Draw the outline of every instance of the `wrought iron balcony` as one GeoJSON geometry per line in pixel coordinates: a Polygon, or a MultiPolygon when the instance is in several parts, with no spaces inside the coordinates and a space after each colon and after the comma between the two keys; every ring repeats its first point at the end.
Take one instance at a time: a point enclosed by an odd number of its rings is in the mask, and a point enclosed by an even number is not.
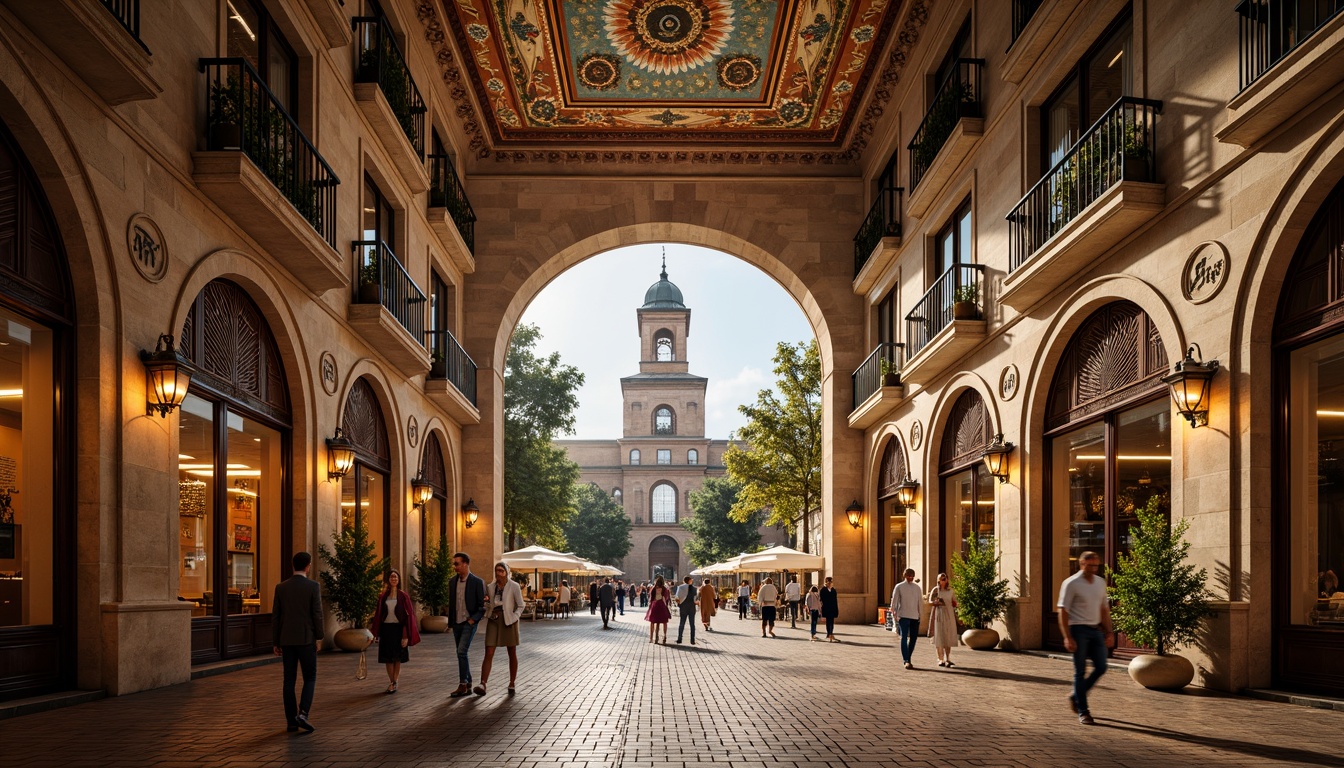
{"type": "Polygon", "coordinates": [[[883,387],[888,373],[895,375],[895,381],[888,386],[900,386],[899,374],[901,365],[900,353],[905,345],[901,343],[883,342],[876,348],[852,375],[853,397],[853,407],[857,409],[862,404],[874,393],[883,387]]]}
{"type": "Polygon", "coordinates": [[[900,237],[902,233],[900,216],[901,212],[901,201],[905,189],[897,187],[890,187],[880,191],[869,212],[854,238],[855,248],[855,274],[856,278],[883,237],[900,237]]]}
{"type": "Polygon", "coordinates": [[[431,162],[430,195],[430,206],[446,208],[469,252],[474,254],[474,227],[476,217],[450,156],[442,153],[428,156],[431,162]]]}
{"type": "Polygon", "coordinates": [[[430,379],[445,379],[455,387],[473,406],[477,406],[477,366],[453,335],[447,330],[426,332],[431,356],[430,379]]]}
{"type": "Polygon", "coordinates": [[[1012,42],[1015,42],[1022,33],[1036,12],[1042,4],[1043,0],[1013,0],[1012,33],[1012,42]]]}
{"type": "Polygon", "coordinates": [[[1235,7],[1239,17],[1239,57],[1240,89],[1245,89],[1344,10],[1344,0],[1314,0],[1308,3],[1297,0],[1243,0],[1235,7]]]}
{"type": "Polygon", "coordinates": [[[1112,187],[1122,181],[1152,182],[1156,175],[1154,130],[1156,115],[1161,113],[1162,102],[1123,96],[1073,145],[1065,156],[1033,186],[1007,217],[1010,227],[1009,272],[1017,271],[1046,242],[1112,187]]]}
{"type": "Polygon", "coordinates": [[[380,17],[356,17],[352,21],[359,47],[359,55],[355,78],[356,83],[376,83],[384,95],[393,114],[418,156],[424,157],[425,114],[427,109],[411,76],[404,57],[386,19],[380,17]]]}
{"type": "Polygon", "coordinates": [[[358,240],[353,243],[356,256],[356,288],[355,304],[381,304],[413,338],[423,348],[425,344],[425,295],[410,277],[392,250],[382,241],[358,240]]]}
{"type": "Polygon", "coordinates": [[[934,96],[929,109],[908,146],[910,156],[911,190],[915,189],[953,132],[959,120],[966,117],[977,118],[982,117],[982,98],[981,75],[984,59],[958,59],[951,73],[934,96]]]}
{"type": "Polygon", "coordinates": [[[956,320],[981,320],[984,316],[984,300],[983,283],[984,265],[957,263],[944,272],[933,284],[906,317],[907,333],[907,355],[913,359],[936,336],[956,320]]]}
{"type": "Polygon", "coordinates": [[[251,65],[243,58],[208,58],[200,60],[200,68],[206,75],[206,147],[208,151],[240,150],[245,154],[330,246],[335,246],[336,192],[339,179],[251,65]]]}
{"type": "Polygon", "coordinates": [[[102,4],[138,43],[147,51],[149,51],[140,37],[140,0],[99,0],[102,4]]]}

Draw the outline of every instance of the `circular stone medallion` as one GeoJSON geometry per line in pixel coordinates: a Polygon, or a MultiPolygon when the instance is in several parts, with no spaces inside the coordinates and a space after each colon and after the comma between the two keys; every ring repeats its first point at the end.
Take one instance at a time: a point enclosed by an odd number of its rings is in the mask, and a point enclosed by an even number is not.
{"type": "Polygon", "coordinates": [[[1219,293],[1227,281],[1230,270],[1230,255],[1228,249],[1220,242],[1211,240],[1200,243],[1187,259],[1182,274],[1182,293],[1187,300],[1195,304],[1201,304],[1211,300],[1219,293]]]}
{"type": "Polygon", "coordinates": [[[411,447],[416,447],[418,443],[419,438],[418,419],[413,415],[409,417],[407,427],[407,436],[411,447]]]}
{"type": "Polygon", "coordinates": [[[336,362],[333,355],[329,352],[325,352],[321,355],[320,362],[320,378],[323,390],[329,395],[335,395],[337,387],[337,371],[336,362]]]}
{"type": "Polygon", "coordinates": [[[1014,364],[1010,364],[1002,370],[999,382],[999,393],[1002,400],[1006,402],[1012,400],[1018,391],[1020,382],[1018,370],[1014,364]]]}
{"type": "Polygon", "coordinates": [[[917,420],[910,426],[910,442],[912,450],[917,450],[922,446],[923,432],[922,424],[917,420]]]}
{"type": "Polygon", "coordinates": [[[129,220],[127,232],[127,245],[133,264],[137,270],[147,282],[158,283],[165,278],[168,266],[168,252],[164,237],[154,221],[144,214],[136,214],[129,220]]]}

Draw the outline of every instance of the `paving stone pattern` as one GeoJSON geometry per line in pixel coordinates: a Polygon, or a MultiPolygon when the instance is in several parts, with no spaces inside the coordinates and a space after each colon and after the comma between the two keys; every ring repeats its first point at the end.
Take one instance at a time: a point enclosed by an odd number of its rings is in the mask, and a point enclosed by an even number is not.
{"type": "MultiPolygon", "coordinates": [[[[0,764],[7,768],[246,766],[584,768],[588,766],[783,768],[798,766],[1258,766],[1273,765],[1344,766],[1344,714],[1198,691],[1175,695],[1143,691],[1120,669],[1112,669],[1091,695],[1097,726],[1080,726],[1066,704],[1072,667],[1065,662],[1018,653],[956,651],[956,669],[938,669],[927,639],[916,649],[916,671],[902,670],[895,636],[874,627],[839,626],[842,644],[808,643],[806,630],[777,629],[778,639],[761,639],[758,624],[722,612],[715,622],[721,631],[697,634],[698,646],[675,645],[675,625],[667,646],[649,645],[641,612],[629,612],[608,632],[584,610],[570,620],[524,622],[517,697],[506,697],[507,656],[498,653],[487,696],[449,699],[457,677],[451,636],[428,635],[403,669],[399,693],[385,696],[386,677],[371,648],[367,680],[356,681],[354,654],[322,654],[311,735],[286,733],[279,694],[280,666],[269,665],[146,692],[0,721],[0,764]]],[[[479,675],[484,638],[478,635],[472,651],[474,674],[479,675]]]]}

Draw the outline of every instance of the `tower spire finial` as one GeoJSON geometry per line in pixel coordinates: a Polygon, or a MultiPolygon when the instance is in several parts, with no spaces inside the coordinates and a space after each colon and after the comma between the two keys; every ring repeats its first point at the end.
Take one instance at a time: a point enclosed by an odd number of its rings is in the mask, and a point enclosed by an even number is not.
{"type": "Polygon", "coordinates": [[[665,246],[662,249],[662,270],[660,274],[660,278],[665,281],[668,277],[666,269],[666,251],[665,246]]]}

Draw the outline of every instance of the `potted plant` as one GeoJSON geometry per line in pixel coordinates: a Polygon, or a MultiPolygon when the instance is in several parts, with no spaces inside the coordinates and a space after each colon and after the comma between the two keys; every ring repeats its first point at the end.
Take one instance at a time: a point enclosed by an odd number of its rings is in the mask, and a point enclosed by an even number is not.
{"type": "Polygon", "coordinates": [[[1001,636],[988,625],[1004,616],[1011,602],[1008,592],[1009,580],[997,578],[999,561],[994,537],[989,537],[982,542],[974,533],[969,540],[969,550],[965,557],[957,552],[952,559],[953,585],[956,592],[958,621],[969,628],[960,636],[964,645],[976,650],[992,649],[998,645],[1001,636]]]}
{"type": "Polygon", "coordinates": [[[1164,513],[1166,494],[1154,494],[1144,506],[1134,508],[1139,526],[1130,528],[1130,551],[1119,556],[1110,594],[1115,603],[1111,613],[1114,628],[1135,643],[1155,649],[1157,653],[1141,655],[1129,663],[1129,674],[1139,684],[1151,689],[1176,690],[1188,685],[1194,677],[1194,668],[1189,659],[1168,653],[1172,648],[1193,643],[1204,620],[1212,614],[1208,602],[1212,596],[1206,588],[1207,571],[1185,562],[1191,546],[1183,537],[1188,528],[1186,519],[1170,526],[1164,513]]]}
{"type": "Polygon", "coordinates": [[[376,246],[369,246],[363,253],[363,261],[358,270],[359,294],[359,303],[368,304],[378,304],[381,300],[380,284],[381,280],[381,264],[380,255],[376,246]]]}
{"type": "Polygon", "coordinates": [[[319,575],[326,600],[330,603],[339,620],[349,627],[336,632],[334,639],[336,646],[347,651],[362,651],[372,643],[373,635],[363,626],[375,610],[383,579],[383,575],[389,566],[388,558],[377,558],[368,534],[367,523],[361,519],[354,526],[332,535],[333,548],[329,550],[325,544],[319,545],[319,554],[327,566],[319,575]]]}
{"type": "Polygon", "coordinates": [[[441,379],[446,378],[446,362],[444,354],[437,344],[430,349],[431,367],[429,375],[431,379],[441,379]]]}
{"type": "Polygon", "coordinates": [[[210,86],[208,142],[208,150],[238,150],[242,148],[242,117],[244,101],[244,93],[240,76],[236,73],[231,73],[222,82],[217,81],[210,86]]]}
{"type": "Polygon", "coordinates": [[[883,356],[880,360],[880,370],[882,377],[882,387],[901,387],[900,375],[893,361],[883,356]]]}
{"type": "Polygon", "coordinates": [[[955,320],[976,320],[979,314],[978,303],[978,287],[974,284],[965,284],[957,287],[954,291],[953,315],[955,320]]]}
{"type": "Polygon", "coordinates": [[[421,631],[432,633],[445,633],[449,628],[448,617],[441,615],[448,602],[449,591],[454,573],[451,565],[452,553],[446,541],[441,539],[438,544],[427,549],[423,560],[417,556],[413,558],[414,575],[410,580],[410,591],[415,600],[425,609],[425,616],[420,623],[421,631]]]}

